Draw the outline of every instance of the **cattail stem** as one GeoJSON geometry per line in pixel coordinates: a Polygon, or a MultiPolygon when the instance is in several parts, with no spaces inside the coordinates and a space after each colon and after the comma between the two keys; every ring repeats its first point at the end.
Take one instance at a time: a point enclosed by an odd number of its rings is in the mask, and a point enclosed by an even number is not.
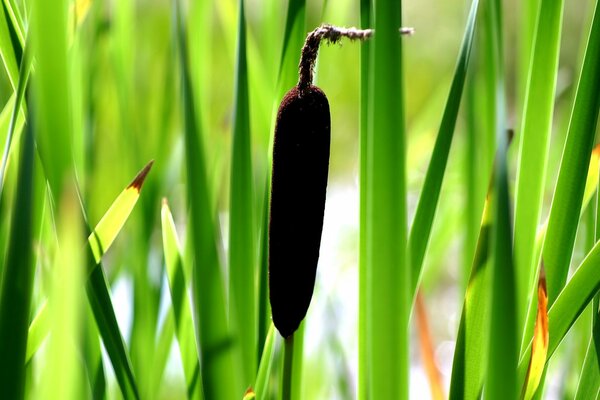
{"type": "MultiPolygon", "coordinates": [[[[301,96],[312,84],[315,64],[320,43],[323,39],[330,43],[336,43],[343,37],[353,40],[366,40],[372,37],[374,33],[374,29],[363,29],[338,27],[331,25],[323,24],[308,34],[301,52],[301,58],[299,66],[299,78],[298,87],[301,96]]],[[[414,29],[404,27],[399,29],[400,35],[410,35],[414,33],[414,29]]]]}
{"type": "Polygon", "coordinates": [[[282,381],[282,400],[290,400],[292,392],[292,383],[293,377],[292,373],[293,361],[294,337],[294,334],[291,334],[290,336],[284,339],[284,367],[282,381]]]}

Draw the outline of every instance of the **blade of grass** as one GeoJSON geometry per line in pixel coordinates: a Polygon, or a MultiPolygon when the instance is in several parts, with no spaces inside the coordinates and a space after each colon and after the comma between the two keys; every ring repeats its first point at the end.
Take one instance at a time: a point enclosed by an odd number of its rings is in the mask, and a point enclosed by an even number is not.
{"type": "MultiPolygon", "coordinates": [[[[258,304],[258,359],[262,361],[263,353],[263,346],[260,344],[266,344],[269,329],[272,324],[271,319],[271,313],[268,289],[268,243],[269,211],[270,189],[270,178],[267,172],[264,187],[261,222],[260,241],[259,279],[258,304]]],[[[260,392],[257,392],[259,397],[261,396],[260,392]]]]}
{"type": "MultiPolygon", "coordinates": [[[[174,314],[171,308],[169,309],[166,315],[161,329],[159,333],[155,351],[153,355],[151,378],[149,382],[148,396],[155,399],[160,398],[159,393],[163,378],[171,347],[175,333],[175,327],[174,314]]],[[[193,353],[191,356],[197,358],[193,353]]]]}
{"type": "Polygon", "coordinates": [[[468,400],[478,399],[480,395],[486,370],[487,353],[489,338],[489,328],[490,280],[488,264],[489,262],[490,234],[493,217],[491,211],[489,201],[493,194],[491,184],[484,206],[480,231],[468,285],[466,290],[455,350],[449,396],[451,400],[463,399],[468,400]]]}
{"type": "Polygon", "coordinates": [[[81,217],[78,210],[76,190],[67,186],[59,208],[58,235],[58,252],[50,273],[51,285],[48,300],[52,335],[48,344],[48,360],[43,372],[39,395],[43,398],[50,399],[78,398],[83,394],[81,384],[83,376],[76,345],[81,335],[81,322],[84,303],[80,301],[83,294],[83,282],[85,278],[85,270],[81,268],[84,257],[84,252],[80,245],[83,234],[81,217]]]}
{"type": "MultiPolygon", "coordinates": [[[[558,178],[549,216],[547,230],[542,252],[548,275],[548,288],[549,304],[551,307],[566,281],[572,254],[587,178],[587,166],[590,160],[600,107],[600,98],[596,89],[600,84],[600,12],[597,3],[594,14],[570,119],[566,142],[564,146],[558,178]]],[[[552,353],[553,335],[551,322],[550,346],[548,359],[552,353]]],[[[523,353],[522,358],[529,356],[530,346],[523,353]]],[[[524,373],[520,370],[519,378],[524,379],[524,373]]]]}
{"type": "Polygon", "coordinates": [[[256,267],[254,230],[253,168],[252,164],[248,84],[248,70],[246,54],[246,25],[244,7],[244,0],[239,0],[238,42],[237,46],[236,80],[234,97],[235,107],[234,114],[230,185],[229,248],[229,292],[231,297],[229,313],[232,324],[237,330],[237,336],[242,349],[243,381],[245,388],[251,384],[256,374],[257,366],[257,352],[256,281],[256,267]]]}
{"type": "Polygon", "coordinates": [[[178,341],[186,382],[188,399],[202,399],[202,388],[199,376],[198,350],[196,346],[191,308],[186,289],[189,278],[185,276],[179,241],[176,231],[175,226],[168,204],[165,199],[162,206],[161,214],[163,242],[168,279],[175,325],[175,332],[178,341]]]}
{"type": "Polygon", "coordinates": [[[478,0],[474,0],[471,6],[457,63],[452,83],[433,151],[417,206],[408,241],[411,264],[411,298],[415,296],[415,290],[418,285],[436,211],[443,181],[460,105],[470,57],[474,34],[475,21],[478,7],[478,0]]]}
{"type": "Polygon", "coordinates": [[[187,41],[185,36],[180,2],[175,2],[176,18],[176,30],[181,72],[185,130],[186,166],[188,185],[187,197],[190,208],[190,235],[194,245],[193,284],[194,306],[197,315],[195,320],[197,334],[200,343],[202,384],[206,398],[236,398],[243,394],[243,390],[234,356],[235,348],[227,322],[226,309],[226,301],[218,254],[211,204],[211,198],[205,164],[204,152],[200,138],[200,125],[191,85],[187,51],[187,41]]]}
{"type": "Polygon", "coordinates": [[[600,97],[597,89],[600,85],[600,18],[597,4],[595,11],[584,60],[579,80],[574,104],[572,109],[566,142],[564,148],[556,187],[549,216],[548,228],[543,249],[543,257],[548,276],[548,286],[549,306],[553,303],[565,283],[573,250],[575,238],[585,187],[587,173],[594,140],[600,105],[600,97]]]}
{"type": "MultiPolygon", "coordinates": [[[[359,158],[359,247],[359,300],[358,323],[358,400],[367,400],[369,391],[368,386],[368,341],[367,336],[368,332],[367,325],[367,270],[366,247],[366,233],[367,215],[366,202],[368,186],[367,181],[368,151],[369,107],[369,82],[371,78],[370,62],[372,48],[369,40],[360,45],[360,103],[359,158]]],[[[372,27],[372,12],[373,4],[372,0],[360,0],[360,29],[367,29],[372,27]]]]}
{"type": "MultiPolygon", "coordinates": [[[[517,325],[518,333],[522,331],[531,294],[537,262],[534,258],[535,239],[541,213],[543,197],[543,188],[545,181],[553,113],[560,44],[563,4],[563,0],[541,0],[537,22],[537,27],[533,42],[533,51],[529,69],[520,136],[519,161],[516,184],[515,205],[515,258],[517,269],[517,325]]],[[[548,266],[549,294],[553,297],[550,281],[554,272],[554,267],[548,266]]]]}
{"type": "MultiPolygon", "coordinates": [[[[600,260],[600,242],[598,242],[586,257],[576,271],[571,279],[563,289],[548,312],[549,326],[549,340],[547,360],[549,360],[570,329],[600,288],[600,277],[597,273],[597,267],[600,260]]],[[[531,351],[531,342],[521,358],[519,365],[519,374],[522,382],[525,376],[531,351]]]]}
{"type": "MultiPolygon", "coordinates": [[[[88,264],[88,273],[91,273],[101,261],[102,257],[110,247],[131,213],[139,198],[141,188],[145,179],[153,164],[151,160],[136,176],[128,186],[118,196],[96,226],[92,233],[88,237],[87,243],[89,250],[93,256],[93,263],[88,264]]],[[[29,338],[27,343],[26,362],[29,362],[41,345],[49,332],[49,318],[47,315],[48,310],[45,301],[40,307],[29,328],[29,338]]]]}
{"type": "Polygon", "coordinates": [[[36,74],[34,85],[35,92],[37,125],[39,133],[36,138],[36,143],[54,201],[60,204],[60,197],[63,192],[63,185],[68,172],[73,164],[71,91],[66,89],[71,88],[70,81],[70,71],[67,53],[67,0],[49,2],[42,0],[37,0],[33,2],[32,26],[32,42],[35,46],[36,74]]]}
{"type": "Polygon", "coordinates": [[[16,54],[18,50],[14,49],[10,30],[9,26],[10,22],[3,5],[0,9],[0,58],[1,58],[6,72],[13,90],[16,90],[18,82],[18,63],[16,54]]]}
{"type": "Polygon", "coordinates": [[[504,77],[504,69],[501,1],[492,0],[487,3],[486,16],[487,21],[486,26],[493,47],[491,51],[491,72],[488,79],[495,84],[493,89],[495,111],[494,116],[497,153],[495,168],[494,191],[492,206],[494,221],[491,239],[492,256],[491,287],[491,296],[489,352],[486,385],[486,399],[513,399],[518,395],[516,369],[518,362],[518,349],[515,286],[515,274],[513,259],[511,215],[508,184],[507,159],[507,146],[504,77]]]}
{"type": "Polygon", "coordinates": [[[600,324],[597,323],[597,316],[596,321],[593,325],[592,337],[588,345],[584,362],[581,372],[579,381],[574,399],[579,400],[593,399],[597,398],[600,392],[600,367],[598,349],[600,349],[600,324]]]}
{"type": "MultiPolygon", "coordinates": [[[[101,335],[104,346],[109,356],[122,394],[125,399],[138,399],[140,398],[128,353],[125,343],[119,329],[110,295],[110,292],[104,272],[101,264],[97,264],[89,276],[86,288],[88,299],[94,315],[98,329],[101,335]]],[[[88,265],[95,263],[92,254],[88,251],[88,265]]]]}
{"type": "Polygon", "coordinates": [[[546,280],[544,267],[542,263],[538,286],[538,308],[536,321],[535,325],[531,356],[521,398],[525,400],[530,400],[536,392],[544,371],[549,339],[548,333],[547,291],[546,284],[546,280]]]}
{"type": "Polygon", "coordinates": [[[29,319],[34,273],[34,263],[32,245],[33,224],[36,218],[32,215],[34,200],[32,196],[33,190],[34,160],[34,142],[32,126],[27,124],[22,140],[18,182],[15,202],[18,206],[13,208],[10,237],[3,269],[2,288],[0,295],[0,353],[2,357],[0,361],[0,386],[5,397],[18,399],[24,397],[25,389],[25,357],[27,341],[27,330],[29,319]]]}
{"type": "Polygon", "coordinates": [[[405,244],[407,237],[404,110],[402,67],[402,42],[398,35],[398,27],[402,25],[401,1],[377,1],[374,10],[375,34],[372,54],[373,78],[370,89],[369,107],[371,115],[367,148],[368,152],[366,209],[367,213],[366,227],[367,297],[367,327],[369,377],[368,386],[371,399],[397,398],[404,399],[408,398],[409,374],[408,328],[409,312],[410,271],[405,244]]]}
{"type": "Polygon", "coordinates": [[[273,364],[275,342],[276,334],[274,326],[271,322],[266,338],[258,372],[255,383],[255,392],[259,400],[265,400],[269,399],[269,388],[268,384],[273,364]]]}

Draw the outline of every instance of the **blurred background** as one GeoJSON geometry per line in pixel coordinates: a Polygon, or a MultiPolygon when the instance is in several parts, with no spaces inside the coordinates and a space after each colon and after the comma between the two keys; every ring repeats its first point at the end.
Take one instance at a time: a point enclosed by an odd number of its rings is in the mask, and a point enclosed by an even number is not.
{"type": "MultiPolygon", "coordinates": [[[[145,350],[152,348],[154,337],[143,331],[160,326],[169,299],[164,276],[160,226],[161,197],[168,198],[181,236],[185,238],[186,222],[184,156],[178,70],[173,39],[173,2],[166,0],[89,1],[90,12],[81,27],[82,72],[78,78],[84,93],[77,103],[86,116],[82,122],[86,172],[81,180],[87,198],[90,222],[94,225],[134,174],[150,159],[156,160],[138,205],[103,263],[111,284],[114,305],[121,329],[130,347],[134,369],[148,369],[145,350]]],[[[332,138],[328,193],[316,289],[306,321],[304,376],[311,384],[304,388],[307,399],[354,399],[357,379],[359,87],[359,43],[344,41],[339,45],[322,45],[318,58],[316,82],[326,94],[331,106],[332,138]]],[[[409,217],[411,221],[437,133],[464,30],[470,2],[463,0],[403,1],[404,25],[416,28],[413,36],[404,38],[404,59],[409,217]]],[[[223,258],[227,253],[228,207],[238,4],[235,0],[190,1],[186,8],[193,83],[197,89],[209,175],[224,242],[223,258]]],[[[467,221],[466,181],[467,177],[466,119],[459,119],[424,269],[423,292],[433,340],[436,361],[444,382],[448,385],[464,288],[480,221],[467,221]]],[[[286,88],[277,88],[287,1],[269,0],[247,0],[250,118],[256,186],[261,189],[269,158],[274,111],[286,88]]],[[[547,215],[566,131],[576,78],[582,57],[582,39],[588,29],[592,5],[587,0],[566,1],[555,114],[548,169],[547,198],[542,217],[547,215]]],[[[509,125],[518,131],[523,92],[519,80],[522,1],[504,1],[504,13],[509,125]]],[[[306,33],[322,23],[346,26],[359,26],[359,2],[347,0],[307,0],[306,33]]],[[[159,398],[179,398],[186,392],[180,358],[174,341],[159,398]]],[[[490,141],[483,132],[476,140],[477,194],[481,208],[490,171],[490,141]]],[[[411,363],[411,398],[426,398],[430,395],[418,348],[418,338],[413,333],[411,363]]],[[[473,89],[470,101],[463,97],[462,108],[469,106],[475,116],[486,99],[477,96],[477,73],[469,79],[473,89]]],[[[13,92],[3,69],[0,73],[0,99],[4,104],[13,92]]],[[[552,387],[552,380],[548,380],[551,397],[568,389],[552,387]]],[[[511,146],[510,165],[514,168],[517,146],[511,146]]],[[[480,49],[475,45],[474,70],[481,68],[476,57],[480,49]]],[[[295,74],[295,65],[289,65],[286,74],[295,74]]],[[[262,202],[262,193],[256,192],[257,206],[262,202]]],[[[112,392],[119,391],[112,377],[112,392]]],[[[475,122],[475,132],[484,129],[475,122]]],[[[575,262],[584,255],[576,252],[575,262]]],[[[568,375],[569,371],[550,371],[568,375]]]]}

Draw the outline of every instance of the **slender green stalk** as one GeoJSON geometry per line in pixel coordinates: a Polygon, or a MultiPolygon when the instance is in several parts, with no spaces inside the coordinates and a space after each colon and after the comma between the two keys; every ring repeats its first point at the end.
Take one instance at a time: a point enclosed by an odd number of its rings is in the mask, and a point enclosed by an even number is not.
{"type": "Polygon", "coordinates": [[[370,125],[367,149],[367,193],[366,200],[367,222],[366,227],[367,296],[368,340],[369,391],[371,399],[408,399],[409,351],[408,336],[410,275],[406,246],[407,232],[405,163],[404,98],[402,75],[402,42],[398,35],[398,27],[402,26],[401,1],[379,1],[375,3],[374,16],[376,34],[372,46],[373,79],[370,90],[370,125]]]}
{"type": "Polygon", "coordinates": [[[291,400],[293,391],[293,375],[294,353],[294,338],[295,334],[293,334],[284,340],[284,361],[282,379],[282,393],[281,400],[291,400]]]}
{"type": "Polygon", "coordinates": [[[478,1],[474,0],[471,6],[466,28],[452,83],[437,137],[415,214],[414,220],[411,226],[408,242],[411,265],[411,297],[414,298],[416,294],[416,289],[418,285],[436,211],[438,207],[438,202],[452,141],[468,67],[474,34],[475,19],[478,7],[478,1]]]}
{"type": "Polygon", "coordinates": [[[246,27],[244,7],[244,0],[239,0],[238,39],[235,94],[234,93],[235,104],[233,133],[231,175],[229,244],[229,261],[230,319],[237,330],[238,339],[241,343],[244,386],[250,385],[256,373],[257,367],[256,271],[254,224],[253,174],[251,151],[250,123],[247,62],[246,55],[246,27]]]}
{"type": "MultiPolygon", "coordinates": [[[[563,0],[541,0],[528,78],[520,137],[519,164],[517,171],[515,210],[515,236],[514,241],[517,272],[516,280],[517,288],[517,328],[520,333],[523,328],[533,285],[533,277],[538,264],[535,258],[535,239],[541,213],[551,131],[558,66],[563,8],[563,0]]],[[[548,268],[549,284],[548,288],[551,299],[553,290],[550,282],[553,268],[546,264],[548,268]]]]}
{"type": "Polygon", "coordinates": [[[490,80],[494,82],[495,111],[494,116],[497,153],[495,172],[493,205],[494,221],[492,236],[492,275],[491,318],[486,389],[486,399],[513,399],[517,397],[518,391],[516,370],[518,359],[517,323],[515,297],[515,273],[513,261],[511,214],[508,185],[507,160],[506,156],[507,146],[503,55],[501,2],[497,0],[489,0],[486,12],[487,21],[486,26],[492,41],[492,67],[490,80]]]}
{"type": "MultiPolygon", "coordinates": [[[[358,400],[364,400],[368,398],[368,366],[367,313],[367,274],[366,241],[367,210],[366,205],[368,187],[367,182],[368,149],[369,105],[369,91],[370,71],[371,45],[368,40],[360,45],[360,102],[359,161],[360,165],[359,184],[360,195],[359,226],[359,294],[358,329],[358,400]]],[[[371,0],[360,0],[360,25],[362,29],[370,28],[372,24],[371,17],[373,4],[371,0]]]]}

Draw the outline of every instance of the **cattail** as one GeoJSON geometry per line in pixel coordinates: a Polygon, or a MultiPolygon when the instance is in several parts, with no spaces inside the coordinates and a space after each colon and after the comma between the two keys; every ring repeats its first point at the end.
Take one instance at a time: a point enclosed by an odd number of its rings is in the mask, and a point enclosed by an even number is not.
{"type": "Polygon", "coordinates": [[[330,114],[328,101],[324,93],[315,86],[308,86],[302,95],[297,87],[292,88],[285,96],[278,111],[274,142],[269,235],[269,283],[273,322],[283,337],[288,337],[296,330],[306,314],[313,293],[322,231],[328,173],[330,142],[330,114]]]}
{"type": "MultiPolygon", "coordinates": [[[[353,40],[365,40],[373,35],[373,29],[361,30],[354,28],[341,28],[323,24],[308,35],[303,47],[299,67],[299,83],[284,96],[278,111],[274,138],[269,233],[269,279],[270,299],[274,324],[284,338],[292,335],[306,315],[313,294],[323,223],[328,173],[330,142],[330,114],[328,101],[322,90],[312,84],[314,67],[320,42],[324,39],[334,44],[343,37],[353,40]]],[[[412,34],[412,28],[401,28],[400,34],[412,34]]]]}

